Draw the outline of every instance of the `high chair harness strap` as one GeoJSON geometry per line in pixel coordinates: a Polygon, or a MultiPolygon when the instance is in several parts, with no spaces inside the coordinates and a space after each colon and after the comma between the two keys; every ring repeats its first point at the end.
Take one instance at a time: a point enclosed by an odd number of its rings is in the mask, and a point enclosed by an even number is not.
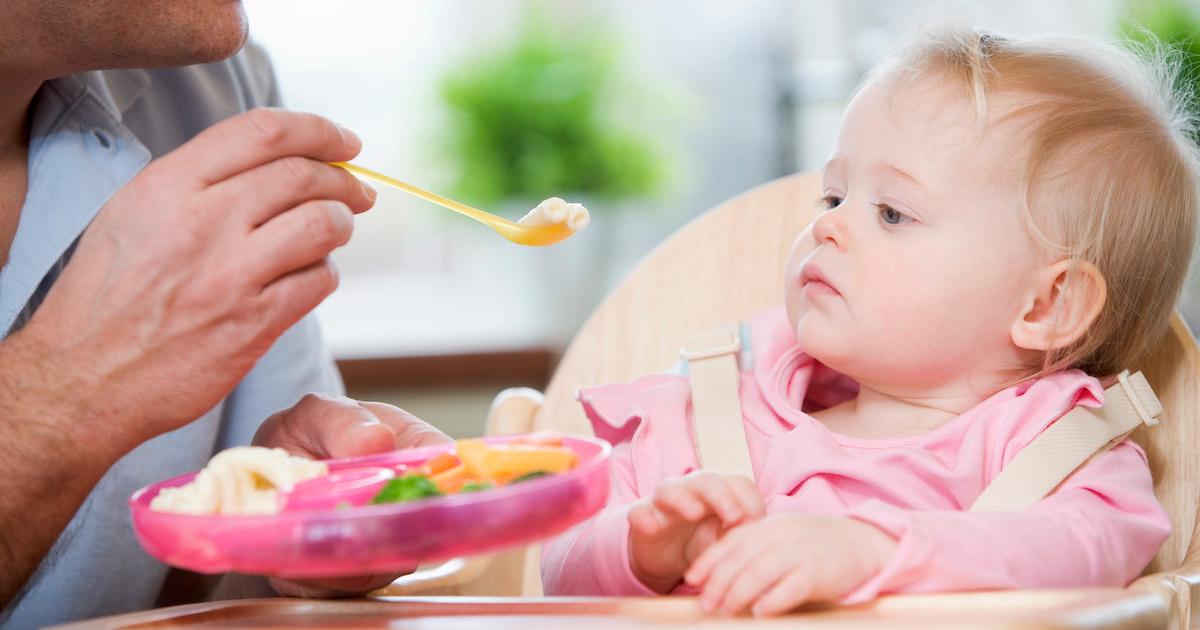
{"type": "Polygon", "coordinates": [[[680,350],[681,357],[687,361],[692,398],[693,420],[693,433],[700,465],[705,469],[745,475],[754,478],[745,431],[739,396],[739,378],[738,359],[741,348],[741,337],[737,325],[730,325],[714,331],[688,339],[680,350]]]}
{"type": "Polygon", "coordinates": [[[1051,493],[1061,482],[1091,458],[1102,453],[1123,440],[1140,425],[1154,426],[1163,408],[1141,371],[1131,374],[1123,370],[1115,384],[1105,390],[1105,402],[1101,408],[1075,407],[1037,437],[1017,455],[985,489],[972,506],[970,511],[1015,511],[1027,508],[1051,493]]]}
{"type": "MultiPolygon", "coordinates": [[[[1105,452],[1142,425],[1155,426],[1163,408],[1143,374],[1124,371],[1118,375],[1116,383],[1105,390],[1105,404],[1099,408],[1076,406],[1039,435],[1017,455],[983,491],[972,506],[971,511],[1018,511],[1030,507],[1052,492],[1064,480],[1093,457],[1105,452]]],[[[693,428],[700,465],[708,469],[754,476],[747,443],[739,397],[738,355],[741,349],[739,329],[734,325],[689,339],[679,352],[687,362],[692,396],[693,428]]]]}

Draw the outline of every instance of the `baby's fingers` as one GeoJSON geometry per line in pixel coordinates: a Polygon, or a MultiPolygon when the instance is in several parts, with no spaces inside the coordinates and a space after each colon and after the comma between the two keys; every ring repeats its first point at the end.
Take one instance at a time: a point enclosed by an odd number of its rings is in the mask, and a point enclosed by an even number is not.
{"type": "Polygon", "coordinates": [[[697,522],[709,515],[710,509],[692,484],[688,483],[686,479],[668,481],[661,483],[657,489],[653,499],[654,506],[668,515],[673,514],[689,522],[697,522]]]}
{"type": "Polygon", "coordinates": [[[779,561],[779,553],[772,554],[770,548],[755,540],[749,540],[725,550],[719,561],[711,570],[703,584],[700,602],[703,609],[708,612],[720,611],[725,614],[733,614],[742,609],[775,580],[762,577],[764,567],[769,578],[779,570],[771,568],[779,561]]]}
{"type": "Polygon", "coordinates": [[[650,537],[660,534],[666,527],[666,517],[656,508],[648,502],[640,502],[633,505],[628,512],[628,519],[631,529],[635,532],[650,537]]]}
{"type": "Polygon", "coordinates": [[[780,579],[764,593],[755,600],[751,608],[752,614],[757,617],[762,617],[778,615],[792,610],[808,601],[811,595],[812,589],[810,578],[804,568],[795,568],[780,579]]]}
{"type": "MultiPolygon", "coordinates": [[[[738,614],[772,590],[774,586],[797,569],[794,558],[786,553],[780,553],[767,545],[758,545],[748,556],[750,560],[743,571],[738,573],[727,583],[722,582],[720,574],[715,574],[704,587],[703,599],[708,600],[707,610],[718,610],[725,615],[738,614]]],[[[794,588],[788,594],[795,595],[794,588]]]]}
{"type": "Polygon", "coordinates": [[[731,491],[741,508],[747,520],[753,520],[765,516],[765,505],[762,496],[753,480],[740,475],[732,475],[727,478],[731,491]]]}
{"type": "Polygon", "coordinates": [[[680,478],[669,479],[659,484],[653,499],[655,506],[665,513],[674,513],[684,520],[695,523],[710,515],[716,515],[726,529],[749,519],[760,518],[765,512],[763,501],[753,481],[741,476],[699,471],[680,478]]]}
{"type": "Polygon", "coordinates": [[[717,567],[727,562],[729,558],[735,556],[746,541],[755,539],[756,523],[739,527],[728,532],[718,541],[707,547],[687,570],[684,577],[686,582],[695,587],[703,587],[711,577],[717,567]]]}
{"type": "Polygon", "coordinates": [[[722,545],[723,541],[719,540],[703,551],[687,570],[684,576],[685,582],[694,587],[701,587],[709,578],[711,573],[717,562],[721,560],[729,545],[722,545]]]}
{"type": "Polygon", "coordinates": [[[700,484],[696,489],[706,502],[720,518],[724,527],[730,527],[739,523],[747,517],[746,512],[733,487],[727,478],[713,478],[711,483],[700,484]]]}

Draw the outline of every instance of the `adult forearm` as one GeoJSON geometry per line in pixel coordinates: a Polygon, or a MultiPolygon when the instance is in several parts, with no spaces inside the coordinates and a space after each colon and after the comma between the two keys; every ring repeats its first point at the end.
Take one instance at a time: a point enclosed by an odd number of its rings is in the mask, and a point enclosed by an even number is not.
{"type": "Polygon", "coordinates": [[[132,444],[122,431],[96,424],[97,418],[89,417],[92,388],[77,375],[79,371],[64,365],[66,359],[20,334],[0,343],[0,568],[0,608],[4,607],[22,587],[102,475],[132,444]]]}

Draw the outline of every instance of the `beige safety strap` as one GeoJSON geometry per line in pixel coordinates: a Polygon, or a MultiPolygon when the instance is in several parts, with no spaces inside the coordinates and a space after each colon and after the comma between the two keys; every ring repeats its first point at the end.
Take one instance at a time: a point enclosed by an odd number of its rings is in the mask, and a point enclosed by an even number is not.
{"type": "Polygon", "coordinates": [[[1116,383],[1105,391],[1105,404],[1099,408],[1076,407],[1053,424],[1016,455],[1013,459],[987,487],[972,506],[970,511],[1016,511],[1028,508],[1049,494],[1065,479],[1095,454],[1102,453],[1124,439],[1134,430],[1143,424],[1150,426],[1157,424],[1156,416],[1163,412],[1161,404],[1141,372],[1130,375],[1126,370],[1120,374],[1116,383]]]}
{"type": "Polygon", "coordinates": [[[738,361],[741,345],[738,325],[730,325],[715,331],[688,339],[680,350],[681,357],[688,362],[688,373],[692,395],[693,427],[698,457],[702,467],[709,470],[739,474],[754,478],[739,397],[739,379],[738,361]]]}

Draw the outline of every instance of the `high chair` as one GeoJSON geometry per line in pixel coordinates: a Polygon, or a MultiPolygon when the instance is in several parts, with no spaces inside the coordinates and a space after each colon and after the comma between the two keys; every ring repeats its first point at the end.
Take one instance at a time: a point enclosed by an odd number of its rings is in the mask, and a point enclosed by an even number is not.
{"type": "MultiPolygon", "coordinates": [[[[570,344],[544,395],[528,389],[506,390],[496,398],[489,416],[489,431],[500,434],[544,430],[591,434],[591,428],[574,396],[579,386],[629,380],[678,362],[678,350],[687,338],[712,330],[723,323],[739,321],[781,302],[784,261],[794,238],[819,212],[819,177],[802,173],[774,181],[734,198],[691,222],[650,253],[595,311],[570,344]]],[[[1130,367],[1143,371],[1164,406],[1158,427],[1138,429],[1133,436],[1149,455],[1157,496],[1171,515],[1174,531],[1142,576],[1125,590],[1125,595],[1152,594],[1152,599],[1132,598],[1137,603],[1110,615],[1102,597],[1089,614],[1087,627],[1117,627],[1145,613],[1145,621],[1161,620],[1160,626],[1200,628],[1200,533],[1196,529],[1200,494],[1200,357],[1194,337],[1176,312],[1167,335],[1146,365],[1130,367]]],[[[422,592],[422,583],[444,594],[513,594],[517,587],[513,554],[506,554],[501,569],[487,570],[476,564],[472,581],[442,575],[431,581],[415,575],[407,585],[403,579],[387,594],[422,592]]],[[[1042,596],[1063,591],[1030,592],[886,597],[871,606],[881,611],[906,610],[905,616],[923,606],[1015,606],[1014,619],[1024,603],[1031,612],[1050,600],[1042,596]]],[[[529,548],[520,579],[520,595],[540,595],[536,548],[529,548]]],[[[1077,597],[1095,589],[1079,589],[1077,597]]]]}
{"type": "MultiPolygon", "coordinates": [[[[197,605],[112,618],[126,623],[195,620],[273,618],[280,624],[355,619],[356,627],[420,616],[430,628],[441,618],[486,615],[488,627],[528,627],[536,616],[543,627],[555,617],[577,629],[622,625],[678,627],[680,623],[737,628],[808,623],[821,626],[958,627],[1200,628],[1200,537],[1196,529],[1200,495],[1200,356],[1193,336],[1176,313],[1167,336],[1142,369],[1163,405],[1159,426],[1133,434],[1150,458],[1157,495],[1170,514],[1175,530],[1141,577],[1127,588],[1074,589],[890,596],[855,607],[805,607],[783,620],[723,619],[704,617],[692,598],[540,598],[537,545],[484,558],[452,561],[403,578],[359,603],[274,600],[197,605]],[[524,596],[518,599],[498,599],[494,596],[524,596]]],[[[626,380],[673,365],[684,340],[728,322],[740,321],[781,301],[783,265],[793,239],[818,212],[819,182],[814,174],[800,174],[774,181],[736,197],[691,222],[648,255],[596,310],[571,343],[544,394],[528,389],[505,390],[495,399],[487,421],[489,435],[546,430],[590,434],[591,428],[574,396],[579,386],[626,380]]]]}

